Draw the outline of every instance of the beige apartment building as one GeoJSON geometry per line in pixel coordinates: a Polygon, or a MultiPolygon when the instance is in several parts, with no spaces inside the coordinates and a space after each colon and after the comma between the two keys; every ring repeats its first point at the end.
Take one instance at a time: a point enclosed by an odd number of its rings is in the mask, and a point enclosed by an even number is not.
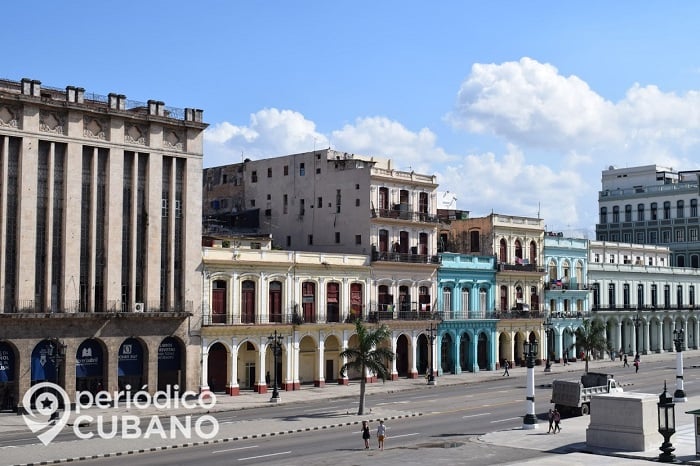
{"type": "Polygon", "coordinates": [[[311,152],[276,157],[205,169],[203,199],[205,219],[212,219],[254,232],[272,235],[274,247],[287,250],[366,255],[370,257],[372,274],[367,291],[368,301],[364,314],[375,312],[387,319],[400,319],[415,313],[429,314],[435,306],[436,294],[435,285],[439,258],[437,254],[437,185],[435,176],[399,170],[388,160],[325,149],[311,152]]]}
{"type": "Polygon", "coordinates": [[[59,89],[43,86],[37,80],[23,79],[19,82],[0,81],[0,338],[0,409],[21,409],[23,396],[36,383],[46,381],[61,384],[72,398],[77,390],[116,390],[131,386],[135,391],[145,385],[150,393],[177,384],[180,390],[198,390],[200,378],[198,329],[201,323],[201,238],[202,140],[205,127],[201,110],[172,108],[159,101],[135,102],[120,94],[96,95],[74,86],[59,89]]]}

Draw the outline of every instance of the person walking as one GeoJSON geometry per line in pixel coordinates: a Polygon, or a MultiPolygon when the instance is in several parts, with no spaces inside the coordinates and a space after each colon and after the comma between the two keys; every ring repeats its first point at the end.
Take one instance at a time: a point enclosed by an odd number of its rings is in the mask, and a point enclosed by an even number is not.
{"type": "Polygon", "coordinates": [[[561,431],[560,420],[561,422],[561,416],[558,410],[555,408],[553,415],[554,421],[554,431],[555,435],[556,433],[561,431]]]}
{"type": "Polygon", "coordinates": [[[503,372],[502,376],[509,376],[509,370],[510,364],[509,366],[509,362],[506,358],[506,360],[504,360],[504,374],[503,372]]]}
{"type": "Polygon", "coordinates": [[[365,449],[370,449],[369,442],[371,436],[369,427],[368,422],[369,421],[362,421],[362,437],[364,441],[365,449]]]}
{"type": "Polygon", "coordinates": [[[552,432],[554,429],[554,413],[553,409],[550,408],[548,413],[548,417],[549,425],[548,434],[552,432]]]}
{"type": "Polygon", "coordinates": [[[378,446],[379,450],[383,450],[384,449],[384,445],[386,434],[386,427],[383,420],[379,420],[379,425],[377,429],[377,434],[378,446]]]}
{"type": "Polygon", "coordinates": [[[628,359],[626,353],[623,358],[623,367],[630,367],[628,363],[628,359]]]}
{"type": "Polygon", "coordinates": [[[638,352],[635,356],[633,364],[634,364],[635,368],[635,373],[638,373],[640,362],[640,357],[638,352]]]}
{"type": "Polygon", "coordinates": [[[568,349],[566,350],[565,350],[563,358],[564,360],[564,365],[568,365],[569,353],[568,349]]]}

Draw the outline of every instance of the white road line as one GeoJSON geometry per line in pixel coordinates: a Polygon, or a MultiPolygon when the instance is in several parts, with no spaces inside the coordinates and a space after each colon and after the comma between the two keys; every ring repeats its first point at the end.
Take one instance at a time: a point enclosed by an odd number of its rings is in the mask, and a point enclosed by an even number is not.
{"type": "Polygon", "coordinates": [[[462,416],[464,420],[465,419],[468,418],[482,416],[489,415],[492,413],[482,413],[478,414],[468,415],[462,416]]]}
{"type": "Polygon", "coordinates": [[[270,454],[257,456],[244,458],[239,458],[238,461],[244,461],[253,459],[257,459],[275,456],[290,454],[292,453],[291,451],[288,451],[284,452],[274,453],[270,454]]]}
{"type": "Polygon", "coordinates": [[[416,396],[410,398],[412,399],[417,399],[430,398],[433,396],[431,395],[427,395],[423,396],[416,396]]]}
{"type": "Polygon", "coordinates": [[[521,417],[514,417],[505,419],[490,421],[490,423],[494,423],[510,421],[514,420],[521,419],[521,417]]]}
{"type": "Polygon", "coordinates": [[[222,453],[227,452],[243,450],[247,449],[258,448],[257,444],[252,446],[248,446],[221,450],[212,451],[212,454],[222,453]]]}
{"type": "Polygon", "coordinates": [[[406,437],[420,435],[420,433],[409,433],[411,434],[393,435],[391,437],[392,439],[404,437],[406,437]]]}

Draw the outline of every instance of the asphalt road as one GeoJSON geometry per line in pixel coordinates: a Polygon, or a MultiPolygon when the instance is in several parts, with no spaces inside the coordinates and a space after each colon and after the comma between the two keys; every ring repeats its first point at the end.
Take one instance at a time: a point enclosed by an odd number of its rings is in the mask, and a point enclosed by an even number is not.
{"type": "MultiPolygon", "coordinates": [[[[412,411],[421,412],[422,416],[394,420],[386,424],[388,436],[385,452],[377,451],[373,434],[372,450],[365,452],[358,426],[346,427],[188,448],[133,455],[127,460],[134,465],[182,464],[243,465],[264,463],[272,465],[302,464],[306,466],[320,465],[367,464],[380,460],[385,464],[424,464],[426,451],[435,462],[448,464],[458,458],[461,464],[507,464],[537,458],[548,453],[482,444],[473,440],[480,434],[522,426],[522,416],[525,412],[525,378],[521,376],[457,386],[427,386],[423,389],[368,397],[367,407],[386,405],[410,406],[412,411]]],[[[284,418],[312,416],[321,420],[340,409],[357,410],[357,399],[318,400],[317,401],[280,407],[255,409],[216,414],[220,422],[232,422],[253,417],[284,418]]],[[[613,373],[625,389],[649,393],[660,393],[665,379],[671,393],[675,386],[675,366],[672,360],[643,364],[639,374],[632,368],[614,368],[613,373]]],[[[541,367],[536,374],[536,410],[541,420],[548,408],[551,389],[546,385],[554,377],[541,373],[541,367]]],[[[685,358],[685,390],[689,397],[697,394],[699,369],[693,368],[700,360],[685,358]]],[[[86,461],[80,464],[108,465],[124,463],[124,457],[86,461]]],[[[574,380],[578,374],[570,373],[566,377],[574,380]]]]}

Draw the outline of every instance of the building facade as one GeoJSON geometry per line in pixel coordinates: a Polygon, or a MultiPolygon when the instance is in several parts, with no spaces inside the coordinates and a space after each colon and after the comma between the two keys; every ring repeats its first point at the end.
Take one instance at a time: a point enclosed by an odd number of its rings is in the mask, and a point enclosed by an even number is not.
{"type": "Polygon", "coordinates": [[[135,102],[118,93],[100,97],[73,86],[62,89],[42,87],[40,81],[24,79],[20,82],[0,81],[0,160],[2,175],[0,194],[0,329],[0,356],[4,361],[0,382],[4,395],[0,408],[20,409],[23,395],[35,382],[48,381],[61,384],[72,398],[76,390],[119,390],[129,385],[153,392],[175,383],[182,389],[197,389],[199,380],[199,341],[193,337],[200,325],[201,274],[201,190],[203,121],[201,109],[173,109],[158,101],[135,102]]]}
{"type": "Polygon", "coordinates": [[[640,244],[663,245],[669,247],[671,252],[671,266],[700,268],[700,217],[698,213],[698,201],[700,197],[699,170],[689,171],[674,171],[674,169],[652,165],[626,168],[610,167],[602,172],[602,188],[599,194],[599,220],[596,226],[596,240],[640,244]]]}

